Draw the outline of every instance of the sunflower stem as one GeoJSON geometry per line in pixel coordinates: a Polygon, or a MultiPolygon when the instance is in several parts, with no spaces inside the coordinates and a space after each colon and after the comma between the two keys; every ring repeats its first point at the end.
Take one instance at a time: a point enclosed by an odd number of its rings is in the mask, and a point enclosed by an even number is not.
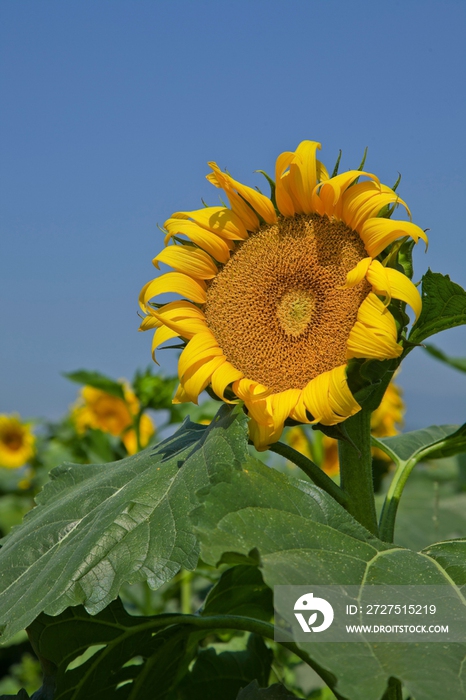
{"type": "Polygon", "coordinates": [[[344,424],[351,443],[339,440],[340,481],[341,487],[348,499],[346,507],[350,514],[373,534],[378,535],[378,530],[374,494],[372,470],[371,437],[371,412],[364,408],[356,414],[346,420],[344,424]]]}
{"type": "Polygon", "coordinates": [[[293,463],[303,471],[313,482],[317,486],[325,491],[344,507],[347,507],[347,497],[340,487],[321,469],[313,462],[298,451],[290,446],[280,442],[276,442],[269,446],[269,450],[282,456],[293,463]]]}

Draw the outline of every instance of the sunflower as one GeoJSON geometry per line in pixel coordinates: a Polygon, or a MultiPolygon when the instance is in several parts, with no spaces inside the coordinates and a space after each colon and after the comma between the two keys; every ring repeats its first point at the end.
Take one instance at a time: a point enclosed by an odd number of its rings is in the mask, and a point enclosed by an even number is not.
{"type": "Polygon", "coordinates": [[[0,417],[0,467],[15,469],[21,467],[31,459],[35,453],[35,438],[28,423],[22,423],[18,415],[9,415],[2,414],[0,417]]]}
{"type": "MultiPolygon", "coordinates": [[[[89,386],[83,386],[80,398],[71,415],[79,434],[84,434],[87,428],[99,429],[104,432],[121,438],[128,453],[134,455],[137,451],[137,440],[135,431],[133,427],[134,418],[139,410],[139,401],[129,387],[125,385],[124,392],[125,400],[99,389],[89,386]]],[[[155,431],[149,415],[143,414],[140,420],[140,439],[141,447],[145,447],[155,431]]]]}
{"type": "Polygon", "coordinates": [[[157,269],[162,262],[174,269],[144,285],[140,295],[140,306],[146,314],[139,330],[155,329],[152,351],[165,341],[178,336],[186,343],[178,362],[180,384],[173,402],[195,402],[208,384],[222,401],[242,400],[250,417],[250,436],[259,450],[278,440],[288,417],[300,423],[336,424],[361,410],[347,383],[346,366],[350,358],[377,359],[398,358],[402,352],[394,317],[387,308],[392,298],[408,303],[418,317],[422,302],[416,287],[403,273],[385,265],[381,253],[401,236],[428,242],[424,231],[411,222],[380,217],[383,212],[400,205],[411,215],[405,203],[374,175],[357,169],[331,177],[316,156],[319,143],[304,140],[294,152],[281,153],[276,162],[276,179],[270,198],[239,182],[210,162],[209,182],[226,193],[230,206],[207,207],[199,210],[174,213],[165,223],[165,248],[152,260],[157,269]],[[166,293],[178,293],[184,299],[163,304],[151,303],[151,299],[166,293]]]}

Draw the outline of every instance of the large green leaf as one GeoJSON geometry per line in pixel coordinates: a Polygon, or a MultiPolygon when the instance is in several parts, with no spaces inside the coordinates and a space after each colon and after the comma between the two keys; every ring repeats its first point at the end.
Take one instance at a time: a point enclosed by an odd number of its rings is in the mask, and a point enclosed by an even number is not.
{"type": "MultiPolygon", "coordinates": [[[[230,474],[229,482],[220,483],[214,480],[203,506],[193,512],[201,539],[201,552],[204,560],[212,564],[219,561],[225,552],[233,551],[245,555],[257,547],[264,581],[271,587],[278,585],[318,585],[339,584],[364,586],[377,584],[402,585],[454,585],[452,581],[464,582],[460,577],[466,572],[466,541],[435,545],[424,553],[418,553],[381,542],[372,536],[325,494],[315,487],[282,477],[261,464],[250,461],[243,470],[230,474]]],[[[299,643],[315,664],[337,679],[332,688],[339,698],[351,700],[380,700],[390,677],[399,677],[416,700],[464,699],[466,644],[373,644],[368,643],[299,643]]]]}
{"type": "Polygon", "coordinates": [[[246,418],[240,408],[223,406],[210,426],[198,426],[187,421],[173,437],[152,448],[116,463],[101,465],[64,465],[50,472],[52,479],[37,498],[38,506],[27,515],[23,524],[13,529],[0,552],[0,616],[4,642],[17,631],[24,628],[43,611],[54,616],[70,605],[83,604],[92,614],[102,610],[117,594],[122,583],[146,580],[153,589],[172,578],[181,567],[194,569],[198,556],[198,545],[188,516],[196,501],[195,492],[208,484],[211,470],[228,472],[237,468],[247,455],[246,418]]]}
{"type": "Polygon", "coordinates": [[[372,438],[373,445],[385,452],[397,465],[404,463],[411,462],[415,463],[427,459],[436,459],[466,452],[466,423],[461,426],[451,425],[431,426],[427,428],[386,438],[372,438]]]}
{"type": "Polygon", "coordinates": [[[448,275],[443,275],[429,270],[422,278],[422,311],[408,338],[410,343],[418,344],[427,338],[437,333],[466,323],[466,291],[459,285],[451,281],[448,275]]]}

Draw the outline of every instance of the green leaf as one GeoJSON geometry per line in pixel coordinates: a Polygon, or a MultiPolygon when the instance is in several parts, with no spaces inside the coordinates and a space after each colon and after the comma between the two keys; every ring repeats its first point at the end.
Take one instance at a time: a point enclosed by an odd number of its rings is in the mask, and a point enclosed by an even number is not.
{"type": "Polygon", "coordinates": [[[179,700],[216,700],[220,697],[224,700],[236,700],[239,690],[255,679],[262,686],[267,684],[270,673],[273,654],[271,650],[267,648],[261,637],[250,635],[246,651],[225,651],[218,654],[211,648],[201,651],[198,656],[191,672],[185,677],[177,690],[179,700]]]}
{"type": "Polygon", "coordinates": [[[439,273],[434,273],[429,270],[422,278],[422,311],[408,338],[409,343],[418,344],[427,338],[437,333],[466,323],[466,292],[457,284],[451,281],[448,275],[443,275],[439,273]]]}
{"type": "Polygon", "coordinates": [[[143,408],[149,408],[155,410],[166,409],[171,411],[174,407],[172,400],[178,381],[177,377],[165,377],[153,374],[150,367],[144,372],[137,372],[132,383],[133,389],[143,408]]]}
{"type": "MultiPolygon", "coordinates": [[[[220,560],[224,552],[233,551],[247,555],[254,546],[260,551],[260,566],[265,583],[272,588],[276,585],[325,585],[334,584],[357,585],[364,589],[364,585],[450,585],[466,572],[466,542],[438,544],[421,554],[384,543],[372,536],[328,496],[315,487],[307,484],[304,490],[298,481],[274,474],[261,464],[251,461],[244,470],[230,474],[229,482],[220,483],[213,478],[210,492],[205,493],[203,506],[193,511],[201,541],[201,553],[204,560],[212,564],[220,560]]],[[[310,642],[299,644],[338,697],[354,700],[380,700],[391,676],[401,679],[409,692],[418,700],[437,700],[442,697],[457,700],[464,698],[466,644],[393,644],[347,643],[331,644],[310,642]]]]}
{"type": "Polygon", "coordinates": [[[248,453],[246,418],[240,407],[231,408],[224,405],[209,426],[200,426],[187,421],[174,436],[154,447],[115,463],[100,465],[62,465],[51,472],[51,480],[37,498],[38,506],[27,515],[22,525],[13,529],[0,550],[0,620],[3,626],[3,643],[18,630],[23,629],[42,612],[55,615],[71,605],[84,604],[89,612],[97,613],[116,597],[122,583],[146,580],[154,589],[173,577],[182,566],[193,570],[198,558],[198,546],[188,514],[197,503],[195,493],[208,484],[210,471],[229,473],[245,461],[248,453]]]}
{"type": "Polygon", "coordinates": [[[447,356],[444,352],[432,345],[427,344],[423,347],[429,354],[452,367],[466,373],[466,358],[455,358],[447,356]]]}
{"type": "Polygon", "coordinates": [[[35,650],[41,660],[54,670],[54,700],[101,700],[105,698],[144,700],[153,696],[153,691],[156,686],[158,700],[164,700],[187,670],[196,648],[198,640],[205,636],[205,631],[194,631],[187,625],[170,625],[173,615],[166,615],[150,617],[132,617],[126,612],[118,599],[93,618],[80,606],[70,608],[53,618],[43,614],[31,624],[28,630],[35,650]]]}
{"type": "Polygon", "coordinates": [[[260,688],[257,682],[254,681],[241,690],[237,696],[236,700],[291,700],[297,696],[291,694],[282,684],[275,684],[266,688],[260,688]]]}
{"type": "Polygon", "coordinates": [[[466,452],[466,424],[461,426],[451,425],[431,426],[427,428],[386,438],[372,438],[372,444],[385,452],[397,465],[409,462],[417,462],[427,459],[436,459],[466,452]]]}
{"type": "Polygon", "coordinates": [[[203,615],[232,614],[241,615],[266,621],[270,620],[273,615],[273,595],[269,587],[265,585],[260,572],[256,567],[239,565],[225,571],[215,585],[210,591],[203,606],[203,615]]]}
{"type": "Polygon", "coordinates": [[[429,465],[422,465],[412,473],[404,489],[397,513],[395,529],[395,542],[410,549],[419,550],[425,548],[438,541],[456,538],[466,537],[466,493],[456,492],[457,483],[447,480],[447,475],[442,468],[442,464],[437,461],[429,465]]]}
{"type": "Polygon", "coordinates": [[[124,400],[124,389],[122,384],[96,371],[80,370],[70,373],[62,373],[65,377],[72,381],[82,385],[88,385],[124,400]]]}

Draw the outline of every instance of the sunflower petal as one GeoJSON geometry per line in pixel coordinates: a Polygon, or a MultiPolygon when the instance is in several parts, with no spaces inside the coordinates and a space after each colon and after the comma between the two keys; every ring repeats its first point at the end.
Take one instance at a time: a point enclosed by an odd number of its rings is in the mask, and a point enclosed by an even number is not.
{"type": "Polygon", "coordinates": [[[215,162],[209,162],[208,165],[212,168],[213,172],[207,176],[207,179],[216,186],[224,189],[230,201],[233,210],[238,214],[249,230],[256,230],[259,225],[259,221],[257,217],[251,217],[250,213],[256,212],[263,218],[266,223],[273,224],[278,220],[271,200],[254,189],[244,185],[235,180],[229,175],[221,171],[215,162]],[[247,222],[248,219],[255,227],[251,229],[247,222]],[[240,201],[243,205],[237,211],[240,201]],[[244,207],[250,211],[246,213],[246,219],[244,207]]]}
{"type": "Polygon", "coordinates": [[[284,152],[277,157],[275,169],[276,189],[275,193],[277,206],[282,215],[289,217],[294,216],[297,212],[297,206],[293,201],[292,195],[289,190],[289,172],[285,173],[290,164],[295,156],[294,152],[284,152]]]}
{"type": "Polygon", "coordinates": [[[156,331],[153,336],[151,352],[153,360],[157,362],[155,358],[155,352],[158,347],[166,341],[173,338],[178,336],[177,332],[165,326],[160,326],[156,331]]]}
{"type": "Polygon", "coordinates": [[[217,341],[210,331],[205,331],[195,335],[187,344],[180,356],[178,364],[178,374],[181,382],[186,371],[193,365],[202,360],[207,361],[217,356],[223,355],[222,351],[218,345],[217,341]]]}
{"type": "MultiPolygon", "coordinates": [[[[379,181],[375,175],[364,171],[350,170],[327,180],[321,184],[316,186],[312,194],[313,209],[322,215],[333,216],[347,220],[342,214],[342,209],[344,197],[350,186],[358,177],[365,176],[371,178],[371,182],[360,183],[361,186],[372,184],[377,188],[379,181]]],[[[353,185],[352,189],[358,185],[353,185]]]]}
{"type": "Polygon", "coordinates": [[[227,207],[205,207],[205,208],[189,212],[177,212],[173,214],[171,218],[191,219],[198,225],[214,233],[222,238],[233,240],[244,240],[248,238],[248,234],[243,222],[237,214],[227,207]]]}
{"type": "Polygon", "coordinates": [[[333,369],[330,374],[329,391],[329,395],[330,405],[335,414],[339,415],[345,418],[353,415],[362,409],[353,396],[348,385],[346,373],[346,365],[342,365],[333,369]]]}
{"type": "Polygon", "coordinates": [[[215,357],[207,361],[201,360],[190,367],[183,376],[182,382],[184,391],[189,400],[197,405],[199,394],[204,390],[211,380],[212,374],[224,363],[226,359],[223,354],[221,356],[215,357]]]}
{"type": "Polygon", "coordinates": [[[279,430],[276,430],[273,425],[265,425],[257,423],[254,418],[250,418],[249,423],[249,435],[257,451],[263,451],[267,449],[269,445],[279,440],[283,429],[279,430]]]}
{"type": "Polygon", "coordinates": [[[400,272],[395,269],[384,267],[378,260],[373,260],[369,268],[366,277],[368,281],[372,286],[375,293],[386,296],[389,302],[392,297],[405,302],[413,308],[417,320],[422,308],[422,302],[421,297],[417,289],[410,279],[400,272]]]}
{"type": "Polygon", "coordinates": [[[193,221],[179,218],[170,218],[164,223],[164,227],[167,229],[168,233],[165,238],[165,245],[167,245],[171,237],[178,234],[184,235],[196,245],[213,257],[214,259],[223,264],[227,262],[230,256],[230,248],[229,243],[219,236],[198,225],[193,221]]]}
{"type": "Polygon", "coordinates": [[[349,271],[347,275],[346,282],[342,289],[351,288],[357,285],[361,280],[365,278],[367,271],[371,264],[373,258],[365,258],[358,263],[357,263],[356,267],[349,271]]]}
{"type": "Polygon", "coordinates": [[[321,144],[313,141],[305,140],[300,143],[295,152],[295,156],[293,160],[290,164],[290,174],[291,180],[290,184],[295,198],[299,203],[301,213],[312,213],[312,194],[317,184],[317,166],[316,153],[317,149],[321,149],[321,144]]]}
{"type": "Polygon", "coordinates": [[[205,280],[214,278],[218,274],[218,269],[215,263],[207,253],[200,249],[194,249],[189,246],[173,245],[165,248],[153,259],[153,263],[158,269],[160,262],[169,265],[177,271],[185,274],[196,279],[200,279],[205,280]]]}
{"type": "Polygon", "coordinates": [[[224,393],[227,386],[232,383],[243,378],[243,373],[235,368],[230,362],[226,361],[214,371],[211,382],[213,391],[219,398],[228,403],[233,403],[224,398],[224,393]]]}
{"type": "Polygon", "coordinates": [[[381,360],[399,357],[403,350],[397,342],[397,331],[395,321],[392,315],[386,308],[383,303],[374,293],[370,293],[360,306],[356,322],[349,335],[347,343],[347,359],[354,358],[377,359],[381,360]]]}
{"type": "Polygon", "coordinates": [[[385,248],[397,239],[404,236],[410,236],[417,243],[420,237],[428,246],[428,238],[424,231],[418,226],[410,222],[388,219],[377,217],[373,217],[365,220],[360,230],[360,235],[370,256],[375,257],[379,255],[385,248]]]}
{"type": "Polygon", "coordinates": [[[178,387],[174,397],[172,401],[173,404],[178,404],[191,402],[185,391],[181,383],[178,387]]]}
{"type": "Polygon", "coordinates": [[[197,303],[203,304],[206,300],[206,286],[204,282],[194,279],[182,273],[174,272],[167,273],[153,280],[144,286],[140,294],[139,302],[142,309],[145,310],[150,299],[164,293],[175,293],[184,296],[197,303]]]}

